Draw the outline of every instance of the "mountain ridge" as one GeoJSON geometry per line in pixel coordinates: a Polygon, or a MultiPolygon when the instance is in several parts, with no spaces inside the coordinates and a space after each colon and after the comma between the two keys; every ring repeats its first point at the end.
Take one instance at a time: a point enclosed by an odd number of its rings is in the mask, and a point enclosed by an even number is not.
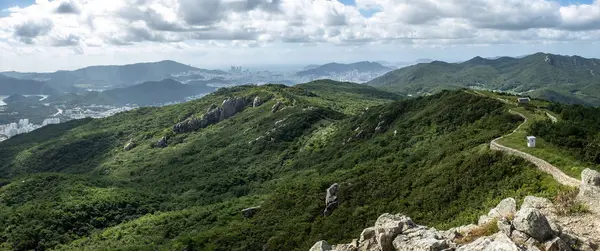
{"type": "Polygon", "coordinates": [[[598,86],[600,82],[600,76],[594,73],[600,71],[600,59],[588,58],[577,56],[566,56],[543,53],[536,53],[522,58],[501,57],[494,59],[487,59],[480,57],[476,57],[461,63],[448,63],[440,61],[436,61],[426,64],[418,64],[393,71],[371,81],[367,84],[392,91],[401,92],[434,92],[448,88],[455,88],[473,87],[504,91],[531,93],[533,97],[545,98],[553,100],[553,95],[544,95],[553,92],[561,94],[569,103],[581,103],[595,105],[600,105],[600,92],[598,86]]]}

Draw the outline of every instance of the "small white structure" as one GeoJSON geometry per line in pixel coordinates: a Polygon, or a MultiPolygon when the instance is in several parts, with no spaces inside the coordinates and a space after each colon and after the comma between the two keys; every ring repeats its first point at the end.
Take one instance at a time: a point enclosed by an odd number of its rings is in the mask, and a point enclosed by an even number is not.
{"type": "Polygon", "coordinates": [[[527,139],[527,144],[529,148],[535,148],[536,146],[536,137],[532,136],[528,136],[527,139]]]}
{"type": "Polygon", "coordinates": [[[523,98],[519,98],[517,99],[518,103],[523,104],[528,104],[530,101],[530,99],[526,97],[521,97],[523,98]]]}

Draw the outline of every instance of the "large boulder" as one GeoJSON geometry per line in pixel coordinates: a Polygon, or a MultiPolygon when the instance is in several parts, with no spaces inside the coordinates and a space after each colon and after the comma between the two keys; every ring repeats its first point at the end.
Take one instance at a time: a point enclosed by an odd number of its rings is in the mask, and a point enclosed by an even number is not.
{"type": "Polygon", "coordinates": [[[331,251],[333,247],[325,241],[319,241],[313,245],[309,251],[331,251]]]}
{"type": "Polygon", "coordinates": [[[495,207],[496,208],[491,209],[487,216],[498,219],[505,217],[506,218],[513,218],[516,212],[516,202],[514,198],[507,198],[503,200],[495,207]]]}
{"type": "Polygon", "coordinates": [[[365,250],[390,251],[394,251],[394,247],[393,242],[398,235],[409,229],[418,227],[408,216],[400,215],[382,214],[377,220],[374,227],[368,228],[363,231],[360,236],[358,249],[362,251],[365,250]]]}
{"type": "Polygon", "coordinates": [[[253,101],[253,107],[257,107],[262,105],[263,103],[263,101],[259,98],[261,97],[256,96],[253,101]]]}
{"type": "Polygon", "coordinates": [[[180,134],[195,131],[204,128],[222,121],[244,110],[247,104],[246,98],[240,97],[234,98],[229,98],[223,101],[221,108],[214,104],[211,104],[206,113],[199,119],[193,117],[179,123],[173,126],[173,132],[180,134]]]}
{"type": "Polygon", "coordinates": [[[596,213],[600,213],[600,173],[596,171],[590,169],[586,169],[581,173],[582,180],[577,198],[581,201],[585,202],[588,206],[590,210],[596,213]]]}
{"type": "Polygon", "coordinates": [[[324,211],[324,216],[329,216],[337,207],[339,203],[337,195],[338,197],[339,184],[335,183],[330,186],[326,191],[326,195],[325,200],[326,207],[324,211]]]}
{"type": "Polygon", "coordinates": [[[499,220],[503,218],[513,218],[516,212],[516,202],[514,198],[508,198],[501,201],[495,208],[491,209],[487,215],[483,215],[479,217],[478,224],[480,226],[489,224],[496,220],[499,220]]]}
{"type": "Polygon", "coordinates": [[[222,121],[226,119],[231,117],[244,109],[247,104],[246,103],[246,98],[238,97],[234,98],[229,98],[223,101],[223,102],[221,107],[222,111],[219,118],[219,121],[222,121]]]}
{"type": "Polygon", "coordinates": [[[536,240],[542,242],[548,240],[553,237],[553,232],[549,223],[546,217],[541,213],[539,209],[531,208],[522,208],[515,216],[513,221],[513,225],[515,229],[524,233],[532,237],[536,240]]]}

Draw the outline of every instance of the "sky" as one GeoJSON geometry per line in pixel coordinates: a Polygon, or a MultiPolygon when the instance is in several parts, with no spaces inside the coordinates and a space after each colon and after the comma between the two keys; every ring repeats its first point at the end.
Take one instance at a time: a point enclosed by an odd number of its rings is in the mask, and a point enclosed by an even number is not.
{"type": "Polygon", "coordinates": [[[231,65],[251,66],[264,65],[276,66],[336,62],[376,61],[409,62],[423,58],[456,62],[474,57],[519,56],[540,52],[600,58],[600,0],[312,0],[0,0],[0,71],[43,71],[70,70],[92,65],[125,64],[165,60],[169,59],[204,68],[225,68],[231,65]]]}

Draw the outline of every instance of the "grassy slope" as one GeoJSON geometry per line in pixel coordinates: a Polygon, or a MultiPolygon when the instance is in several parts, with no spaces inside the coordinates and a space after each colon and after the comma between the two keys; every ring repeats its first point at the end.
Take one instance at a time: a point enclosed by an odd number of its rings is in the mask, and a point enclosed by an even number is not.
{"type": "Polygon", "coordinates": [[[558,146],[552,144],[544,140],[544,135],[532,135],[537,136],[536,141],[536,148],[527,148],[526,136],[530,136],[529,127],[537,121],[545,121],[549,119],[546,113],[549,113],[560,119],[560,116],[545,109],[550,103],[542,100],[532,100],[529,107],[518,106],[516,102],[517,96],[496,93],[485,91],[479,91],[479,93],[491,97],[508,101],[509,107],[512,111],[520,113],[524,115],[528,118],[527,122],[515,133],[498,141],[501,144],[528,153],[545,160],[557,167],[567,174],[578,179],[582,171],[586,168],[597,168],[593,164],[583,161],[575,155],[558,146]]]}
{"type": "Polygon", "coordinates": [[[535,194],[550,197],[560,188],[551,178],[540,173],[522,160],[491,152],[484,146],[490,140],[509,131],[518,124],[518,118],[505,112],[501,102],[461,92],[445,92],[434,96],[390,103],[396,96],[362,86],[333,83],[311,83],[297,87],[267,86],[224,89],[197,101],[160,108],[144,108],[99,120],[82,120],[45,128],[34,133],[16,137],[0,144],[0,174],[4,180],[0,189],[0,237],[0,248],[17,250],[57,248],[67,250],[141,250],[145,249],[254,250],[265,247],[269,250],[305,250],[318,239],[327,239],[335,242],[348,240],[384,212],[405,212],[421,223],[443,227],[475,221],[476,216],[503,197],[535,194]],[[202,114],[211,103],[220,103],[225,97],[232,96],[261,97],[268,102],[257,108],[250,108],[225,121],[193,133],[172,135],[171,126],[192,114],[202,114]],[[342,183],[341,204],[331,217],[322,218],[324,189],[334,182],[342,183]],[[262,210],[251,220],[243,220],[238,213],[243,208],[262,204],[262,210]],[[164,135],[170,135],[168,148],[158,149],[150,146],[164,135]],[[273,114],[270,108],[279,99],[288,107],[273,114]],[[126,153],[121,147],[131,138],[139,145],[126,153]],[[383,120],[382,131],[375,133],[374,128],[383,120]],[[252,141],[270,131],[268,139],[252,141]],[[365,131],[357,137],[357,126],[365,131]],[[275,122],[284,119],[280,127],[274,126],[275,122]]]}

